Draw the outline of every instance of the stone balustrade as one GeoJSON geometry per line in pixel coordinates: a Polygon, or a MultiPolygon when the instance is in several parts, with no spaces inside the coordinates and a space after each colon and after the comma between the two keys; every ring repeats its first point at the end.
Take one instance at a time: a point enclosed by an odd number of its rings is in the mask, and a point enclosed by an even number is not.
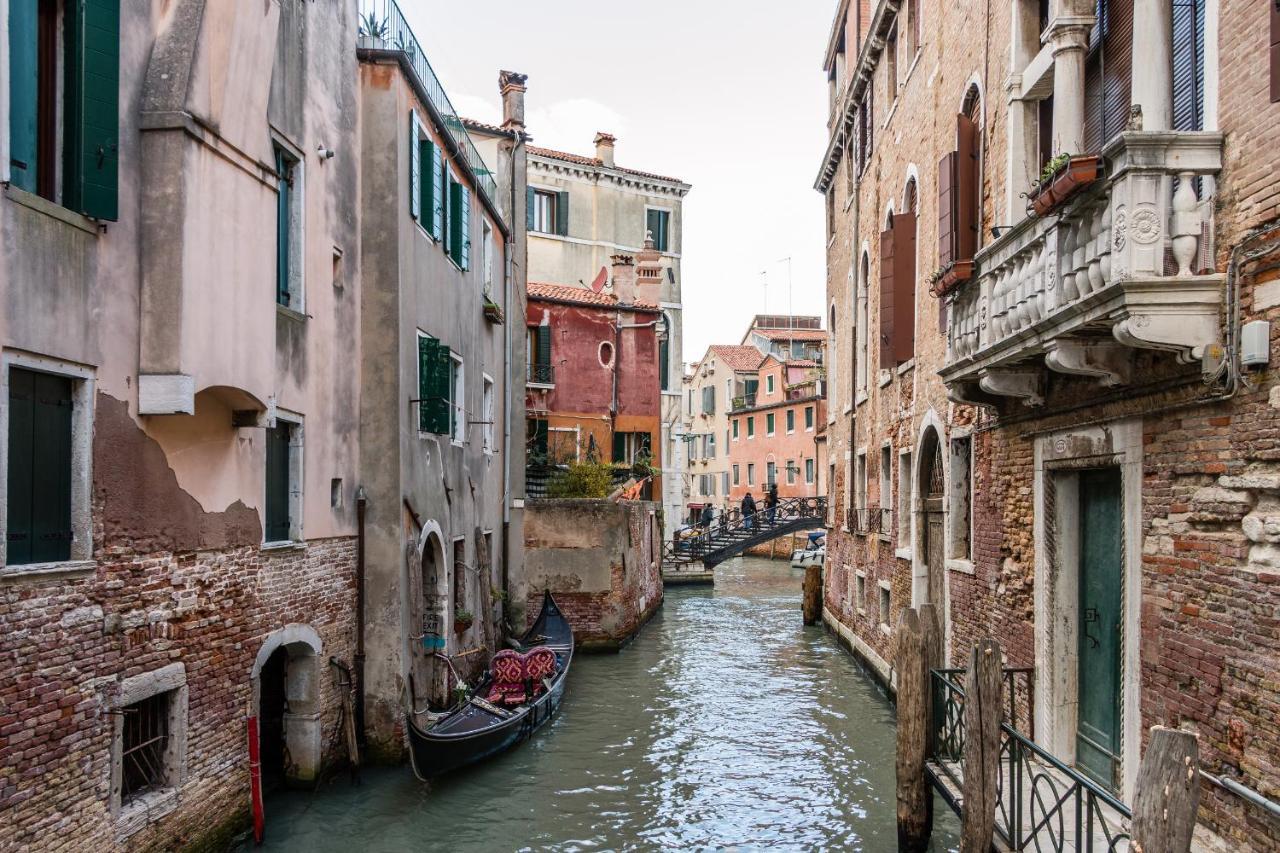
{"type": "Polygon", "coordinates": [[[949,304],[948,356],[942,375],[956,399],[990,404],[998,396],[1019,396],[1032,405],[1042,402],[1043,369],[1097,378],[1105,387],[1128,382],[1134,348],[1167,350],[1186,363],[1201,357],[1208,346],[1217,342],[1224,277],[1213,272],[1211,201],[1214,177],[1222,166],[1220,133],[1122,132],[1104,149],[1104,176],[1049,216],[1026,218],[977,254],[973,279],[946,297],[949,304]]]}

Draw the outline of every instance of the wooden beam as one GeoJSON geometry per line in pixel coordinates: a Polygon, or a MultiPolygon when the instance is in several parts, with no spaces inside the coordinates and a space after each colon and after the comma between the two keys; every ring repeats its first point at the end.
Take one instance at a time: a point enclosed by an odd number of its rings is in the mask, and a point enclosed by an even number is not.
{"type": "Polygon", "coordinates": [[[931,608],[925,619],[915,609],[903,608],[895,628],[894,645],[894,666],[897,674],[896,783],[898,850],[907,853],[919,853],[927,849],[932,829],[932,794],[924,772],[931,724],[930,680],[928,670],[931,653],[927,650],[937,635],[936,620],[931,608]],[[927,620],[933,628],[926,627],[927,620]]]}
{"type": "Polygon", "coordinates": [[[1132,833],[1132,848],[1135,853],[1186,853],[1191,849],[1191,842],[1196,820],[1201,787],[1199,776],[1198,737],[1190,732],[1156,726],[1151,729],[1151,737],[1139,770],[1133,808],[1132,833]]]}
{"type": "Polygon", "coordinates": [[[988,637],[975,646],[965,682],[963,776],[961,822],[961,853],[988,853],[992,845],[994,833],[999,765],[1000,727],[1003,712],[1002,689],[1002,654],[1000,644],[988,637]]]}

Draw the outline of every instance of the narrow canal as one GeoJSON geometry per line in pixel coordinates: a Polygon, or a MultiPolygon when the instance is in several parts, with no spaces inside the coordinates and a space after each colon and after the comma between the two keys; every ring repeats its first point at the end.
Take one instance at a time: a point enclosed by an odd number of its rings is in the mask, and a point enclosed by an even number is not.
{"type": "MultiPolygon", "coordinates": [[[[650,849],[769,848],[895,851],[894,711],[880,689],[821,628],[802,628],[799,607],[801,573],[784,563],[751,558],[722,565],[714,588],[672,588],[662,609],[636,640],[618,655],[577,657],[560,717],[515,751],[425,787],[407,768],[366,770],[362,786],[352,787],[343,775],[316,792],[286,792],[267,799],[267,850],[350,853],[358,851],[646,850],[650,849]]],[[[958,819],[937,799],[933,850],[956,848],[958,819]]]]}

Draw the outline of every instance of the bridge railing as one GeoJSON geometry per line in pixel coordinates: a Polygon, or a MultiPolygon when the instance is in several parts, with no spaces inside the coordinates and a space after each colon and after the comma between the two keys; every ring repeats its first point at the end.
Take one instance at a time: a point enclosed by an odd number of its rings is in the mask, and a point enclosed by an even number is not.
{"type": "MultiPolygon", "coordinates": [[[[1012,850],[1032,849],[1102,851],[1126,850],[1129,836],[1125,827],[1131,819],[1130,809],[1100,785],[1056,758],[1017,728],[1022,719],[1033,726],[1033,669],[1006,667],[1004,691],[1007,703],[1000,729],[999,769],[997,788],[996,831],[1012,850]],[[1023,681],[1024,702],[1017,702],[1019,681],[1023,681]]],[[[966,670],[958,669],[931,670],[933,698],[932,753],[941,772],[959,789],[962,783],[955,769],[962,761],[965,742],[964,690],[960,682],[966,670]]]]}
{"type": "Polygon", "coordinates": [[[708,525],[700,523],[676,533],[675,538],[664,546],[664,560],[698,560],[728,546],[730,534],[740,531],[762,532],[784,523],[790,523],[800,519],[822,522],[826,518],[827,500],[826,496],[782,498],[774,508],[767,508],[760,504],[754,513],[744,515],[739,506],[722,513],[708,525]]]}

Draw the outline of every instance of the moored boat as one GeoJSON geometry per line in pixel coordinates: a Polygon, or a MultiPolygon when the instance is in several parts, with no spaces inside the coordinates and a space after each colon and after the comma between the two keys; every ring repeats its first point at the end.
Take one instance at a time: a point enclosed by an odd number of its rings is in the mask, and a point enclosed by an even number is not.
{"type": "Polygon", "coordinates": [[[526,654],[499,651],[489,672],[466,703],[426,729],[409,719],[410,756],[415,774],[423,780],[439,776],[509,749],[528,738],[557,712],[563,697],[574,649],[573,629],[549,593],[545,591],[539,616],[519,641],[526,654]],[[541,668],[531,678],[501,677],[510,666],[519,667],[523,661],[552,671],[543,676],[541,668]]]}

